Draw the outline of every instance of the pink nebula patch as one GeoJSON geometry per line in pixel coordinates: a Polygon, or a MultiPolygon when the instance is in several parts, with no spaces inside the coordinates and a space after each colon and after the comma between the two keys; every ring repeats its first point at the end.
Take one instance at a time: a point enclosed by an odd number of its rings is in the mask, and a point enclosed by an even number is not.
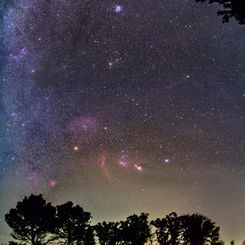
{"type": "Polygon", "coordinates": [[[57,184],[56,180],[52,179],[50,179],[48,183],[49,187],[54,188],[57,184]]]}
{"type": "Polygon", "coordinates": [[[40,177],[36,171],[31,171],[29,174],[28,178],[28,182],[29,180],[30,182],[33,186],[37,186],[40,182],[40,177]]]}
{"type": "Polygon", "coordinates": [[[104,152],[102,152],[99,157],[98,161],[102,170],[103,173],[108,181],[112,181],[112,176],[108,168],[107,163],[108,157],[108,153],[104,152]]]}
{"type": "Polygon", "coordinates": [[[124,161],[119,161],[119,163],[118,164],[123,167],[126,168],[128,166],[128,162],[124,161]]]}

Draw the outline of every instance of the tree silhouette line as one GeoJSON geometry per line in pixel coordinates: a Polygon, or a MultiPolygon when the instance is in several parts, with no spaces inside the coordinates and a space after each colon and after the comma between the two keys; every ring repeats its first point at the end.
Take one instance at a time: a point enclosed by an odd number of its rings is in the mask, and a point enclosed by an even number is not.
{"type": "Polygon", "coordinates": [[[223,6],[223,9],[218,11],[217,14],[223,17],[223,22],[228,22],[233,18],[240,24],[245,24],[245,1],[243,0],[196,0],[196,2],[200,2],[217,3],[223,6]]]}
{"type": "Polygon", "coordinates": [[[126,218],[126,220],[118,222],[101,222],[95,225],[91,225],[91,214],[83,210],[83,208],[69,201],[63,204],[54,207],[51,203],[47,203],[41,194],[37,195],[32,194],[17,203],[16,207],[12,209],[5,215],[5,219],[12,231],[11,235],[15,241],[9,241],[9,245],[18,245],[22,244],[39,245],[53,244],[80,245],[92,245],[96,244],[107,245],[138,245],[149,244],[172,245],[184,244],[189,245],[219,245],[223,244],[220,240],[219,227],[207,217],[200,214],[185,215],[179,216],[174,212],[162,218],[158,218],[155,220],[149,221],[147,212],[139,215],[134,214],[126,218]]]}

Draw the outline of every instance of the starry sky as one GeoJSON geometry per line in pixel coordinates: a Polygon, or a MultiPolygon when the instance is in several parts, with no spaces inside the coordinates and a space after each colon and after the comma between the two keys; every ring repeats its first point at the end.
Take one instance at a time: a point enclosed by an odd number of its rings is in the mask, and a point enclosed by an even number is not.
{"type": "Polygon", "coordinates": [[[151,218],[162,217],[174,210],[179,214],[198,212],[208,216],[220,226],[222,238],[227,241],[234,239],[241,242],[244,238],[245,208],[245,82],[245,28],[234,21],[224,25],[216,13],[218,6],[197,3],[193,0],[53,0],[13,0],[0,2],[0,63],[1,95],[0,120],[0,241],[7,239],[9,231],[4,221],[4,214],[27,194],[34,193],[43,193],[45,198],[55,204],[71,200],[92,213],[93,222],[105,220],[119,220],[133,213],[150,212],[151,218]]]}

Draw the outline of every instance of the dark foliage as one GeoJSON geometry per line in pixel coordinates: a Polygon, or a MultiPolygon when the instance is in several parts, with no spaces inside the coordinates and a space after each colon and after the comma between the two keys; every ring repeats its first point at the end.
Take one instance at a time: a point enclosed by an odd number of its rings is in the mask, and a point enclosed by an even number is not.
{"type": "Polygon", "coordinates": [[[32,195],[28,198],[26,197],[20,202],[18,202],[15,209],[11,209],[5,217],[6,221],[13,230],[12,235],[16,241],[9,242],[9,245],[27,244],[33,245],[56,244],[79,245],[95,245],[97,239],[100,245],[136,245],[151,244],[154,240],[157,244],[164,245],[176,245],[180,244],[197,245],[220,245],[224,244],[219,240],[219,227],[216,227],[215,223],[203,215],[197,214],[179,216],[175,213],[171,213],[163,218],[148,222],[148,214],[142,213],[139,215],[134,214],[130,216],[125,220],[120,222],[103,222],[93,226],[90,225],[91,214],[85,211],[78,205],[74,206],[72,202],[67,202],[61,205],[54,207],[43,199],[42,195],[32,195]],[[154,232],[151,231],[154,227],[154,232]]]}
{"type": "Polygon", "coordinates": [[[172,212],[174,213],[172,213],[161,219],[159,218],[154,221],[153,221],[150,223],[156,227],[156,234],[159,244],[164,245],[168,245],[177,244],[179,243],[181,230],[180,224],[180,220],[176,213],[172,212]]]}
{"type": "Polygon", "coordinates": [[[13,241],[11,241],[7,244],[10,245],[19,245],[19,244],[13,241]]]}
{"type": "Polygon", "coordinates": [[[181,232],[182,240],[189,244],[194,245],[211,244],[209,245],[217,244],[219,241],[219,227],[216,227],[214,222],[213,222],[208,218],[202,215],[198,214],[193,214],[191,215],[185,215],[180,217],[181,228],[181,232]]]}
{"type": "Polygon", "coordinates": [[[198,2],[218,3],[223,6],[223,9],[218,11],[218,15],[220,15],[223,17],[223,21],[226,22],[228,22],[231,18],[235,18],[240,24],[245,24],[245,1],[243,0],[195,0],[198,2]]]}
{"type": "Polygon", "coordinates": [[[121,237],[120,223],[116,222],[101,222],[103,223],[98,223],[94,228],[99,239],[100,244],[103,245],[114,245],[119,243],[121,239],[120,237],[121,237]]]}
{"type": "Polygon", "coordinates": [[[13,231],[11,235],[15,239],[21,242],[25,242],[25,243],[34,245],[45,244],[49,243],[50,240],[47,238],[47,234],[54,232],[55,226],[55,208],[51,204],[46,202],[41,195],[36,196],[32,194],[29,198],[25,197],[22,202],[18,202],[16,208],[10,209],[9,213],[5,215],[6,221],[13,231]]]}
{"type": "Polygon", "coordinates": [[[58,235],[59,239],[64,240],[64,244],[68,244],[68,245],[72,244],[76,241],[76,244],[94,244],[93,232],[89,224],[89,219],[90,221],[91,216],[89,212],[85,212],[79,205],[73,206],[73,202],[65,202],[67,203],[57,206],[57,209],[56,232],[58,235]]]}
{"type": "Polygon", "coordinates": [[[134,214],[134,215],[129,216],[125,221],[120,222],[121,234],[121,240],[129,244],[134,245],[142,245],[149,241],[151,237],[151,233],[148,220],[148,214],[142,212],[139,216],[134,214]]]}

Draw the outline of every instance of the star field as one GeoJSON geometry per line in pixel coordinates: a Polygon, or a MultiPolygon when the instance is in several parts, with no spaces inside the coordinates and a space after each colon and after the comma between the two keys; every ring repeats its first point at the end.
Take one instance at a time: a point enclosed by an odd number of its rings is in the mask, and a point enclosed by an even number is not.
{"type": "Polygon", "coordinates": [[[199,5],[192,0],[142,1],[86,0],[20,0],[1,5],[1,94],[0,121],[0,189],[1,219],[0,240],[6,239],[8,233],[3,216],[20,198],[31,193],[43,193],[47,199],[55,203],[71,200],[91,211],[95,221],[118,219],[134,212],[148,211],[153,217],[162,216],[171,211],[182,213],[200,212],[211,217],[221,226],[221,233],[224,240],[243,240],[245,218],[244,214],[245,106],[245,60],[244,27],[234,23],[223,24],[217,16],[215,6],[199,5]]]}

